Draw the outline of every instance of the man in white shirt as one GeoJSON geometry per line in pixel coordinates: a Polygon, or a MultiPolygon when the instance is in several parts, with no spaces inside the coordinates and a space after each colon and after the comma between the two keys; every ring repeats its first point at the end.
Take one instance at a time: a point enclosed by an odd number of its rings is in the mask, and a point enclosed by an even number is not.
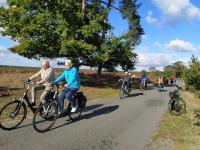
{"type": "Polygon", "coordinates": [[[32,80],[40,76],[41,78],[42,79],[36,82],[36,86],[32,87],[32,101],[31,103],[34,107],[36,104],[35,105],[36,92],[40,90],[44,90],[41,96],[40,97],[41,102],[43,103],[45,102],[45,98],[48,93],[52,89],[51,82],[54,81],[55,77],[55,72],[53,68],[51,66],[50,68],[49,62],[48,60],[44,60],[42,63],[42,67],[41,70],[29,78],[29,80],[32,80]]]}

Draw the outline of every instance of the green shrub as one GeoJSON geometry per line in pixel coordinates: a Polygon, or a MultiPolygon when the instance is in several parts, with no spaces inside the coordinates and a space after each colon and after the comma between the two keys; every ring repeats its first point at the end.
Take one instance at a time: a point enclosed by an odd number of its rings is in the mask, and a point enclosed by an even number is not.
{"type": "Polygon", "coordinates": [[[192,56],[191,61],[189,66],[185,71],[184,79],[185,83],[186,90],[188,90],[196,94],[200,97],[200,63],[197,57],[196,59],[194,56],[192,56]]]}

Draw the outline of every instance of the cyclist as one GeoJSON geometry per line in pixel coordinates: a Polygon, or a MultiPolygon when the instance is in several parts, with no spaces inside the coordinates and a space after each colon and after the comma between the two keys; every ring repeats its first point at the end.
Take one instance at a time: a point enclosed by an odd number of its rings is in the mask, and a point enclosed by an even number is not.
{"type": "Polygon", "coordinates": [[[164,85],[163,81],[163,77],[161,76],[159,76],[158,79],[158,90],[162,90],[160,89],[163,88],[163,83],[164,85]]]}
{"type": "Polygon", "coordinates": [[[132,76],[131,72],[128,73],[129,77],[129,86],[131,90],[132,86],[133,80],[136,76],[134,73],[132,76]]]}
{"type": "Polygon", "coordinates": [[[131,89],[131,81],[132,79],[128,72],[126,72],[128,71],[124,72],[124,76],[120,79],[118,80],[121,81],[125,84],[121,85],[124,87],[122,88],[127,88],[131,89]]]}
{"type": "Polygon", "coordinates": [[[45,98],[48,93],[49,92],[50,92],[52,88],[51,83],[55,78],[55,72],[53,68],[51,66],[50,68],[49,62],[48,60],[44,60],[42,63],[42,67],[40,71],[28,78],[29,81],[34,79],[40,76],[41,76],[41,80],[36,82],[36,84],[32,89],[31,96],[32,94],[32,100],[31,105],[34,106],[36,105],[36,99],[35,101],[36,96],[36,92],[40,90],[44,90],[40,97],[41,102],[43,103],[45,102],[45,98]]]}
{"type": "Polygon", "coordinates": [[[141,85],[142,87],[146,87],[147,85],[148,78],[145,72],[141,78],[140,77],[141,85]]]}
{"type": "Polygon", "coordinates": [[[67,98],[72,107],[71,112],[76,112],[77,108],[77,106],[76,102],[73,98],[73,96],[80,88],[80,77],[77,69],[73,66],[72,61],[68,59],[68,60],[65,61],[65,69],[61,75],[57,77],[57,79],[52,83],[55,84],[56,84],[61,81],[65,80],[66,81],[66,85],[65,83],[64,88],[60,96],[59,109],[61,114],[64,113],[64,99],[67,98]]]}

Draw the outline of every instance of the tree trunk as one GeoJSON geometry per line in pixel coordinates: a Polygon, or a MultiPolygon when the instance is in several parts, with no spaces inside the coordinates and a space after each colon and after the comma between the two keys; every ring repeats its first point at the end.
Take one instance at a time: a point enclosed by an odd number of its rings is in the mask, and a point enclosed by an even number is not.
{"type": "Polygon", "coordinates": [[[99,64],[97,72],[98,76],[100,76],[102,71],[102,66],[100,65],[99,64]]]}
{"type": "Polygon", "coordinates": [[[83,18],[85,18],[86,14],[86,0],[82,0],[82,10],[83,18]]]}
{"type": "Polygon", "coordinates": [[[101,84],[100,78],[101,76],[102,70],[102,66],[100,64],[98,67],[96,79],[96,84],[100,86],[101,84]]]}

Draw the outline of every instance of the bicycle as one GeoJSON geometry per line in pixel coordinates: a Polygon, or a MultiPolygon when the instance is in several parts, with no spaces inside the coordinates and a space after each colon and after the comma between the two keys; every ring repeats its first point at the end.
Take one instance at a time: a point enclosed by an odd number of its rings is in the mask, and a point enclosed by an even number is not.
{"type": "MultiPolygon", "coordinates": [[[[45,103],[40,105],[37,109],[33,117],[33,128],[38,132],[43,133],[49,131],[59,117],[58,112],[58,108],[59,100],[58,96],[59,92],[59,87],[58,85],[54,85],[54,89],[56,89],[50,93],[47,98],[45,103]]],[[[83,109],[86,105],[87,100],[83,93],[81,92],[76,92],[74,95],[74,99],[78,105],[76,112],[72,113],[71,110],[72,108],[70,103],[68,103],[67,110],[65,114],[64,112],[64,116],[68,115],[71,121],[76,121],[81,118],[81,115],[83,111],[83,109]]],[[[63,115],[62,113],[61,115],[63,115]]]]}
{"type": "Polygon", "coordinates": [[[182,88],[176,85],[176,87],[179,89],[172,91],[174,92],[169,92],[169,95],[170,99],[168,105],[168,110],[170,114],[178,116],[181,115],[181,114],[186,112],[186,104],[184,100],[180,97],[179,92],[181,89],[182,91],[182,88]]]}
{"type": "Polygon", "coordinates": [[[30,85],[34,85],[37,84],[33,81],[24,81],[23,84],[25,90],[22,96],[23,97],[18,98],[14,98],[14,99],[3,106],[0,111],[0,128],[4,129],[5,130],[11,130],[15,129],[22,123],[25,118],[26,120],[27,112],[27,104],[28,106],[32,112],[33,113],[35,113],[36,109],[35,107],[31,105],[27,95],[30,87],[30,85]]]}
{"type": "Polygon", "coordinates": [[[120,79],[119,81],[123,82],[121,84],[120,90],[119,93],[120,100],[121,99],[128,97],[130,92],[131,92],[131,89],[128,84],[129,81],[120,79]]]}
{"type": "Polygon", "coordinates": [[[160,92],[164,90],[164,84],[163,83],[159,83],[157,88],[158,90],[158,92],[160,92]]]}

